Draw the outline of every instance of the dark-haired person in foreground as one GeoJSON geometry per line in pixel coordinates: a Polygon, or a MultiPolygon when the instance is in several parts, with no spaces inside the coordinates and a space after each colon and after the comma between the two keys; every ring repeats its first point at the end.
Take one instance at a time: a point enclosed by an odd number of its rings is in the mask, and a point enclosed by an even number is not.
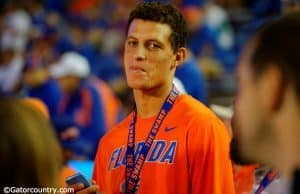
{"type": "Polygon", "coordinates": [[[172,194],[177,193],[186,194],[190,193],[213,194],[234,194],[234,188],[231,162],[229,158],[229,134],[222,122],[206,107],[198,101],[185,94],[180,94],[172,84],[176,68],[183,62],[186,56],[185,44],[187,35],[185,22],[179,11],[169,4],[151,3],[140,3],[131,13],[128,22],[124,53],[124,63],[128,86],[132,88],[136,107],[131,114],[112,129],[101,139],[96,157],[93,178],[100,187],[100,192],[107,194],[116,193],[155,193],[172,194]]]}
{"type": "Polygon", "coordinates": [[[244,161],[252,161],[263,164],[267,164],[276,168],[284,178],[295,181],[292,187],[293,193],[299,194],[299,182],[300,156],[299,152],[300,144],[300,132],[299,127],[300,121],[299,117],[300,113],[300,57],[299,53],[300,37],[300,12],[295,12],[286,15],[262,27],[247,44],[243,52],[240,60],[238,69],[239,87],[235,105],[236,113],[236,135],[239,151],[244,161]]]}
{"type": "Polygon", "coordinates": [[[54,193],[54,189],[59,189],[59,178],[63,166],[62,155],[58,141],[55,135],[55,131],[42,110],[34,106],[32,101],[15,98],[6,98],[0,97],[0,164],[0,178],[1,182],[0,187],[1,192],[13,192],[14,189],[23,188],[32,188],[41,189],[47,187],[47,192],[51,190],[51,193],[54,193]]]}

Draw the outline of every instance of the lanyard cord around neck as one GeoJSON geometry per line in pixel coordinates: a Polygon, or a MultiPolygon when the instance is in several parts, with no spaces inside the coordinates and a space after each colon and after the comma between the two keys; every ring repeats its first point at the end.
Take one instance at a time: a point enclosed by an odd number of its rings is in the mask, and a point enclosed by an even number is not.
{"type": "Polygon", "coordinates": [[[260,183],[259,187],[257,189],[254,194],[261,194],[262,191],[270,184],[271,184],[272,181],[277,177],[277,173],[272,169],[270,169],[264,177],[260,183]]]}
{"type": "Polygon", "coordinates": [[[143,146],[141,152],[135,161],[136,156],[134,156],[135,132],[135,126],[137,118],[137,113],[135,109],[133,112],[133,117],[129,127],[128,139],[126,155],[126,171],[125,175],[126,179],[126,194],[133,194],[135,191],[138,183],[141,170],[146,158],[155,137],[163,121],[173,106],[176,99],[179,94],[179,92],[173,84],[171,91],[165,100],[151,128],[143,146]]]}

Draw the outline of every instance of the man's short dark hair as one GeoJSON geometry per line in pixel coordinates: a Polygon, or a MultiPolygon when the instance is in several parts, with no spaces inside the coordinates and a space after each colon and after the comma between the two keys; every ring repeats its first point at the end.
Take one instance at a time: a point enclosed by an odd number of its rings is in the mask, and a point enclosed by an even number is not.
{"type": "Polygon", "coordinates": [[[128,30],[131,23],[134,19],[140,19],[144,20],[157,22],[169,25],[172,31],[172,32],[169,39],[173,50],[176,51],[181,47],[183,47],[186,45],[187,37],[187,30],[186,23],[181,14],[176,8],[169,4],[167,4],[156,2],[148,2],[146,3],[141,3],[137,5],[135,9],[131,11],[128,21],[126,31],[128,34],[128,30]]]}
{"type": "Polygon", "coordinates": [[[300,12],[297,11],[283,16],[272,22],[264,26],[258,31],[254,37],[255,45],[251,59],[253,73],[256,78],[265,70],[271,65],[275,65],[279,68],[282,73],[285,82],[289,83],[296,89],[296,93],[300,100],[300,78],[299,74],[300,70],[300,55],[299,51],[300,47],[300,12]]]}

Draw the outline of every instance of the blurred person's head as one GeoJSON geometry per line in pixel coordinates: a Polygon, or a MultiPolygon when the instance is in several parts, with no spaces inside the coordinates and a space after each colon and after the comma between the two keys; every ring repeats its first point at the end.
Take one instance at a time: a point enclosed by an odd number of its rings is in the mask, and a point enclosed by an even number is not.
{"type": "Polygon", "coordinates": [[[0,162],[1,174],[1,185],[4,186],[29,187],[56,187],[58,182],[59,176],[62,166],[61,151],[52,126],[45,116],[35,107],[26,102],[22,99],[12,98],[0,98],[0,134],[0,152],[1,158],[0,162]]]}
{"type": "Polygon", "coordinates": [[[57,64],[54,64],[50,69],[50,75],[56,79],[57,79],[63,91],[67,93],[71,93],[78,89],[82,80],[86,79],[90,74],[90,68],[88,60],[83,56],[74,52],[68,52],[64,54],[63,54],[57,64]]]}
{"type": "Polygon", "coordinates": [[[140,3],[130,14],[127,26],[127,34],[124,52],[124,58],[125,71],[129,87],[136,89],[150,89],[154,87],[160,87],[163,85],[168,85],[172,83],[176,68],[182,63],[186,56],[186,50],[185,46],[187,37],[187,33],[186,24],[182,16],[177,9],[169,4],[164,4],[155,2],[157,3],[140,3]]]}
{"type": "Polygon", "coordinates": [[[86,43],[86,28],[85,30],[84,25],[78,22],[72,22],[69,28],[69,38],[72,44],[76,47],[83,47],[86,43]]]}
{"type": "Polygon", "coordinates": [[[202,4],[198,5],[194,5],[194,4],[191,5],[187,4],[189,5],[184,5],[182,9],[182,13],[187,22],[187,25],[189,32],[193,32],[197,30],[202,26],[204,18],[204,8],[202,4]]]}
{"type": "Polygon", "coordinates": [[[23,4],[18,1],[9,1],[4,9],[6,9],[6,10],[4,14],[3,21],[1,21],[2,29],[0,33],[0,38],[1,48],[12,47],[18,52],[22,53],[25,50],[26,46],[28,40],[31,27],[31,19],[27,12],[22,9],[22,5],[23,4]]]}
{"type": "Polygon", "coordinates": [[[49,80],[49,74],[48,69],[49,65],[53,63],[56,59],[57,58],[57,54],[54,49],[52,43],[47,38],[41,37],[40,38],[36,38],[31,41],[30,46],[27,50],[26,52],[25,59],[25,65],[23,69],[23,84],[30,88],[34,88],[39,87],[49,80]]]}
{"type": "Polygon", "coordinates": [[[300,78],[299,74],[300,70],[300,56],[298,51],[300,43],[300,12],[296,12],[284,16],[266,25],[260,29],[248,43],[243,51],[239,62],[238,71],[239,87],[236,102],[236,136],[238,140],[242,156],[246,160],[255,161],[259,163],[271,164],[276,166],[285,173],[300,164],[298,157],[299,142],[299,115],[300,111],[299,107],[300,99],[300,78]]]}
{"type": "Polygon", "coordinates": [[[44,68],[40,67],[39,68],[26,70],[23,74],[22,81],[27,87],[31,88],[35,88],[40,86],[46,82],[49,79],[48,70],[44,68]]]}

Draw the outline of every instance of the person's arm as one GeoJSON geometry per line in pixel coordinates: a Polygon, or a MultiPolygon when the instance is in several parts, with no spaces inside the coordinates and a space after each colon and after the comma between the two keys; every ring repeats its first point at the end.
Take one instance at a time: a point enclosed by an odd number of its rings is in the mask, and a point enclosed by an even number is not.
{"type": "Polygon", "coordinates": [[[201,121],[197,120],[192,121],[191,127],[189,125],[188,138],[188,150],[189,170],[191,185],[191,193],[212,194],[234,194],[234,187],[232,167],[231,162],[229,158],[229,141],[230,141],[228,133],[225,127],[221,121],[215,118],[209,118],[201,121]]]}

